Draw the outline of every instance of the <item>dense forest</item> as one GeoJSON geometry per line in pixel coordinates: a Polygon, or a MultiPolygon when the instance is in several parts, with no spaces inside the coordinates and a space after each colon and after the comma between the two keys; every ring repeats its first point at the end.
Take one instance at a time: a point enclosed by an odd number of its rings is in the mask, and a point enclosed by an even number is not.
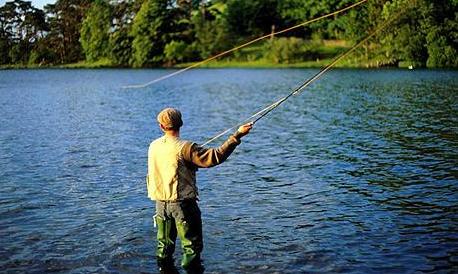
{"type": "MultiPolygon", "coordinates": [[[[46,5],[43,10],[34,7],[30,1],[15,0],[6,2],[0,9],[0,65],[4,67],[49,66],[78,63],[118,67],[142,67],[169,66],[198,61],[250,40],[334,11],[358,2],[354,0],[128,0],[58,0],[53,4],[46,5]]],[[[416,66],[439,67],[458,67],[457,49],[458,41],[458,0],[369,0],[359,6],[346,12],[262,41],[228,56],[225,60],[241,62],[263,62],[271,64],[291,64],[305,62],[317,62],[331,58],[361,39],[383,22],[397,15],[396,20],[381,34],[372,39],[352,55],[351,63],[361,66],[400,66],[407,64],[416,66]]]]}

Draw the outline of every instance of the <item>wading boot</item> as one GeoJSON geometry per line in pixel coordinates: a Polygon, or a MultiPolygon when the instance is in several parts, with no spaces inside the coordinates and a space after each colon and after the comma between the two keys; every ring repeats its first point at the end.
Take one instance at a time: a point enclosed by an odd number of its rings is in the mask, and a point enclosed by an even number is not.
{"type": "Polygon", "coordinates": [[[175,245],[177,234],[175,223],[173,219],[164,219],[158,216],[154,216],[157,229],[157,249],[156,254],[158,267],[161,274],[174,274],[178,272],[174,265],[173,254],[175,250],[175,245]]]}
{"type": "Polygon", "coordinates": [[[205,269],[203,265],[202,264],[202,260],[201,262],[200,258],[194,260],[186,267],[184,267],[185,270],[187,274],[203,274],[205,269]]]}
{"type": "Polygon", "coordinates": [[[202,229],[201,224],[199,219],[198,222],[194,222],[193,225],[185,221],[176,223],[177,231],[180,238],[182,248],[183,252],[182,257],[182,261],[181,266],[190,274],[199,273],[199,274],[204,272],[204,268],[202,265],[200,255],[202,251],[203,247],[202,234],[202,229]]]}
{"type": "Polygon", "coordinates": [[[160,274],[179,274],[178,270],[177,269],[174,264],[174,260],[173,258],[169,259],[170,258],[164,259],[157,258],[157,262],[160,274]]]}

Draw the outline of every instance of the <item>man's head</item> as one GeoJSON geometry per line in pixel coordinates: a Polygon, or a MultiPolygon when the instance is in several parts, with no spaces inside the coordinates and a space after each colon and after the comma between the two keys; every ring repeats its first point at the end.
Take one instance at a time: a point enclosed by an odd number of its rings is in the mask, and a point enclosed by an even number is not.
{"type": "Polygon", "coordinates": [[[172,108],[165,108],[158,114],[157,119],[161,127],[164,131],[179,131],[180,127],[183,125],[181,112],[179,110],[172,108]]]}

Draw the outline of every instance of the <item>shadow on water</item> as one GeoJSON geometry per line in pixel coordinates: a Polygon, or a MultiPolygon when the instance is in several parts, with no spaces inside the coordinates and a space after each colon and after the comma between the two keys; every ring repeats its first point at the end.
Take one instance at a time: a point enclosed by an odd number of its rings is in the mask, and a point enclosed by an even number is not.
{"type": "MultiPolygon", "coordinates": [[[[351,70],[333,70],[300,95],[293,98],[259,122],[230,159],[220,167],[198,172],[205,237],[204,259],[208,273],[367,273],[454,272],[458,263],[458,208],[457,204],[458,150],[458,79],[455,71],[351,70]]],[[[154,120],[155,113],[168,106],[180,107],[186,120],[181,136],[200,143],[288,93],[316,71],[296,69],[273,70],[255,69],[202,69],[138,90],[124,90],[119,87],[129,83],[145,82],[167,72],[163,70],[28,70],[0,72],[0,149],[0,239],[0,269],[13,273],[157,273],[154,258],[155,238],[152,218],[154,207],[145,195],[146,150],[150,141],[160,135],[154,120]]],[[[177,249],[177,265],[180,253],[177,249]]]]}

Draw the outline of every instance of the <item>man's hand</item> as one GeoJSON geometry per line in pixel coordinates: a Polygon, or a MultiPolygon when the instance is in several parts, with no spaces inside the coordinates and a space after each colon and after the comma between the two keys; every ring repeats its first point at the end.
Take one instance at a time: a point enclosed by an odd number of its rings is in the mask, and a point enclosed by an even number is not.
{"type": "Polygon", "coordinates": [[[238,138],[242,138],[243,137],[249,133],[253,126],[253,124],[254,123],[250,122],[239,127],[236,134],[238,138]]]}

